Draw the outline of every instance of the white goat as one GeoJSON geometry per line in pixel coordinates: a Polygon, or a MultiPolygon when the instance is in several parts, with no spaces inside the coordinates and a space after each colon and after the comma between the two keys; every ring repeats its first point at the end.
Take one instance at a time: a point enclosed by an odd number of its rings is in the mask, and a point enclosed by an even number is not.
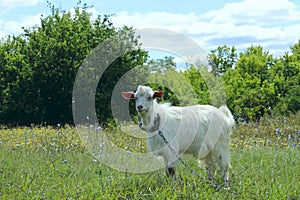
{"type": "Polygon", "coordinates": [[[176,167],[178,160],[176,156],[165,143],[163,139],[158,133],[160,130],[178,155],[182,153],[190,153],[203,162],[207,170],[209,179],[213,178],[217,166],[221,167],[223,177],[226,185],[229,186],[230,150],[231,135],[234,124],[234,119],[229,109],[225,105],[218,108],[208,105],[199,105],[183,107],[170,106],[170,104],[158,104],[155,98],[162,98],[163,92],[155,92],[149,87],[139,85],[136,92],[122,92],[122,96],[126,99],[136,99],[136,108],[140,121],[140,127],[147,132],[147,145],[150,151],[162,156],[166,165],[165,170],[168,175],[174,177],[176,167]]]}

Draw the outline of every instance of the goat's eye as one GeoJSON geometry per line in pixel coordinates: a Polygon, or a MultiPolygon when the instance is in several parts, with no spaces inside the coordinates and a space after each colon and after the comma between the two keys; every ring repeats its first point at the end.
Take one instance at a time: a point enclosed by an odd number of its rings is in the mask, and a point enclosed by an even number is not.
{"type": "Polygon", "coordinates": [[[148,98],[147,96],[147,100],[150,100],[148,101],[152,100],[152,98],[150,95],[148,98]]]}

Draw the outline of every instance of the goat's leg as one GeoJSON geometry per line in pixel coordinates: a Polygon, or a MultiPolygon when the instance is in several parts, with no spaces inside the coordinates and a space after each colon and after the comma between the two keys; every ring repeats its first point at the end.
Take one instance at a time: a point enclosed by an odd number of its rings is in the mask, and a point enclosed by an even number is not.
{"type": "Polygon", "coordinates": [[[214,178],[216,169],[214,164],[210,163],[207,167],[206,165],[207,176],[208,174],[208,179],[212,181],[214,178]]]}
{"type": "Polygon", "coordinates": [[[228,190],[230,188],[229,173],[230,168],[231,170],[230,161],[230,156],[229,151],[223,150],[220,156],[220,163],[222,175],[224,182],[226,188],[227,186],[228,190]]]}
{"type": "Polygon", "coordinates": [[[178,163],[177,159],[176,161],[172,162],[169,162],[165,161],[166,166],[165,167],[165,171],[167,175],[173,179],[176,179],[176,167],[178,163]]]}
{"type": "MultiPolygon", "coordinates": [[[[173,179],[176,179],[176,167],[178,163],[178,158],[176,157],[180,154],[179,153],[175,154],[174,152],[170,150],[168,146],[165,146],[164,153],[163,151],[163,156],[165,164],[165,171],[167,175],[173,179]]],[[[174,145],[172,147],[175,152],[179,152],[176,150],[178,149],[176,144],[172,144],[174,145]]]]}
{"type": "Polygon", "coordinates": [[[171,154],[171,151],[170,154],[164,157],[165,165],[165,173],[170,177],[173,179],[176,179],[176,167],[178,163],[178,159],[177,161],[175,156],[171,154]]]}
{"type": "Polygon", "coordinates": [[[168,176],[172,178],[175,178],[176,176],[176,167],[168,166],[168,164],[165,168],[165,171],[168,176]]]}
{"type": "Polygon", "coordinates": [[[212,155],[210,152],[202,161],[203,165],[204,164],[207,174],[209,180],[213,180],[215,175],[216,168],[213,160],[212,155]]]}
{"type": "Polygon", "coordinates": [[[225,164],[227,165],[222,165],[222,176],[224,180],[225,188],[226,186],[229,190],[230,189],[230,185],[229,174],[230,164],[225,164]]]}

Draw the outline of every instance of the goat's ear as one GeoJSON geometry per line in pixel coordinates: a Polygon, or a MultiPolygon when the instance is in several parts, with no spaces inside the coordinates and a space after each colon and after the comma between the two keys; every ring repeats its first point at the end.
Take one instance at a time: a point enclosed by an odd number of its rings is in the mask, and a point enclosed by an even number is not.
{"type": "Polygon", "coordinates": [[[127,101],[129,99],[133,99],[135,97],[135,93],[133,92],[122,92],[123,99],[124,97],[127,101]]]}
{"type": "Polygon", "coordinates": [[[153,95],[153,98],[162,98],[163,96],[163,92],[161,91],[155,91],[153,95]]]}

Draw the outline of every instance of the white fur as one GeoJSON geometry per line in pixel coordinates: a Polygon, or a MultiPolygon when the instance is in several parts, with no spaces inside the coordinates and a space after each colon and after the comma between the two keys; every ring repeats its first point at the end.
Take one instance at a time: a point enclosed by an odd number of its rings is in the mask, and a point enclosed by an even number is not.
{"type": "Polygon", "coordinates": [[[146,131],[148,136],[147,141],[147,145],[150,151],[162,156],[166,165],[166,173],[170,175],[174,175],[176,166],[178,162],[174,154],[165,143],[162,138],[158,133],[159,129],[162,132],[178,155],[182,153],[189,153],[193,155],[198,159],[206,166],[209,178],[213,178],[217,166],[221,167],[223,177],[226,184],[229,184],[229,174],[228,170],[230,167],[230,137],[234,124],[234,120],[230,111],[226,106],[222,106],[219,108],[209,105],[199,105],[184,107],[169,106],[171,104],[158,104],[154,98],[150,98],[155,94],[150,87],[143,86],[139,86],[136,92],[133,96],[136,100],[136,108],[141,120],[141,128],[146,131]],[[155,119],[159,114],[160,120],[158,129],[153,131],[153,127],[155,127],[155,119]]]}

